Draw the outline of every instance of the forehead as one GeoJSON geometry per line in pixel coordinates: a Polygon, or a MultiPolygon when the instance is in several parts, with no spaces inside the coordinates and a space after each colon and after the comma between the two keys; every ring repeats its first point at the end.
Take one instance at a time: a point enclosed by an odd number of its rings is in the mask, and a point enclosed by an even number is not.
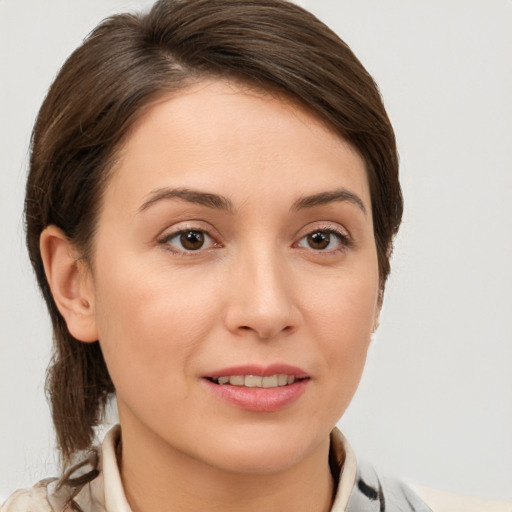
{"type": "Polygon", "coordinates": [[[217,80],[211,80],[195,84],[179,92],[162,97],[147,108],[134,125],[121,149],[107,194],[133,203],[140,199],[140,195],[162,186],[175,185],[197,188],[212,187],[225,193],[230,191],[241,199],[256,192],[255,187],[262,191],[280,186],[285,183],[294,185],[295,194],[310,194],[316,192],[311,188],[332,188],[334,181],[341,186],[350,186],[369,205],[370,199],[364,162],[355,149],[332,130],[317,116],[290,99],[237,83],[217,80]]]}

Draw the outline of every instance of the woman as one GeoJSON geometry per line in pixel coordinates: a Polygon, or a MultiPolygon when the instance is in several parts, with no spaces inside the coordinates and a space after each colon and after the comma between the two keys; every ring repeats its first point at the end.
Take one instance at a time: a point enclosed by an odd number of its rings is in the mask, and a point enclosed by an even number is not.
{"type": "Polygon", "coordinates": [[[65,64],[46,98],[35,126],[26,200],[27,242],[31,259],[52,317],[57,349],[49,377],[52,412],[64,463],[71,467],[60,480],[46,481],[11,498],[1,510],[282,510],[431,510],[423,498],[401,483],[380,479],[371,468],[357,466],[349,446],[334,426],[353,396],[362,371],[371,334],[377,327],[392,246],[402,211],[394,135],[372,79],[350,51],[330,30],[300,8],[281,1],[160,1],[147,16],[117,16],[103,23],[65,64]],[[99,460],[94,450],[87,455],[105,403],[115,392],[121,425],[108,433],[99,460]]]}

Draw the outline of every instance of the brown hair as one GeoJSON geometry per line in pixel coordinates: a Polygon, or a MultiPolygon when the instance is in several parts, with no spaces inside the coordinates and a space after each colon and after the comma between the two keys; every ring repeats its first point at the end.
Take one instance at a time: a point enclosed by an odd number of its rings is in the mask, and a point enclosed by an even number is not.
{"type": "Polygon", "coordinates": [[[381,286],[382,291],[388,274],[392,241],[400,223],[403,205],[398,176],[398,160],[394,134],[375,83],[345,43],[310,13],[284,0],[159,0],[146,15],[120,14],[103,21],[67,60],[50,89],[40,111],[34,128],[25,207],[28,251],[53,322],[55,346],[53,359],[48,371],[47,388],[59,445],[64,462],[69,462],[76,451],[89,448],[93,438],[93,428],[100,420],[105,403],[114,390],[98,343],[81,343],[72,337],[54,302],[45,276],[39,248],[39,239],[43,228],[52,224],[59,226],[87,261],[93,250],[95,228],[103,191],[120,145],[142,110],[160,95],[181,89],[205,77],[236,79],[254,86],[283,93],[313,111],[360,152],[366,163],[370,189],[381,286]]]}

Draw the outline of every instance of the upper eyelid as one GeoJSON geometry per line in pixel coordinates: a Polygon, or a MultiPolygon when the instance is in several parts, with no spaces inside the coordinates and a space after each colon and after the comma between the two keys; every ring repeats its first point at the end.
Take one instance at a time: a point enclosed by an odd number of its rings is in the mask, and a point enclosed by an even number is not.
{"type": "Polygon", "coordinates": [[[213,239],[220,237],[220,236],[215,228],[209,224],[199,220],[186,220],[165,228],[156,237],[158,240],[170,237],[188,231],[197,231],[204,232],[213,239]]]}
{"type": "Polygon", "coordinates": [[[210,234],[209,232],[203,229],[185,228],[184,229],[180,229],[175,231],[172,231],[167,233],[163,233],[161,238],[162,240],[171,239],[188,232],[198,232],[203,233],[207,236],[213,240],[214,239],[210,234]]]}
{"type": "Polygon", "coordinates": [[[329,231],[337,233],[346,238],[352,239],[352,235],[348,229],[336,222],[326,221],[318,221],[307,224],[300,229],[296,232],[295,237],[300,239],[315,231],[329,231]]]}

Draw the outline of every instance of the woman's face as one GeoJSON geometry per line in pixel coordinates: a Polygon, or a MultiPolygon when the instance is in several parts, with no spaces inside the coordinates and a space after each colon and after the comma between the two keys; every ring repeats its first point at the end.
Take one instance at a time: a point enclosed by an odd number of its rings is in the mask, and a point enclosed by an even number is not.
{"type": "Polygon", "coordinates": [[[274,471],[291,466],[326,443],[328,434],[347,407],[358,385],[378,310],[378,270],[369,191],[363,160],[352,148],[306,110],[281,99],[219,80],[201,83],[155,104],[139,119],[122,150],[121,157],[106,190],[99,219],[92,268],[93,311],[98,337],[116,390],[123,434],[135,433],[141,441],[156,444],[215,467],[238,471],[274,471]]]}

